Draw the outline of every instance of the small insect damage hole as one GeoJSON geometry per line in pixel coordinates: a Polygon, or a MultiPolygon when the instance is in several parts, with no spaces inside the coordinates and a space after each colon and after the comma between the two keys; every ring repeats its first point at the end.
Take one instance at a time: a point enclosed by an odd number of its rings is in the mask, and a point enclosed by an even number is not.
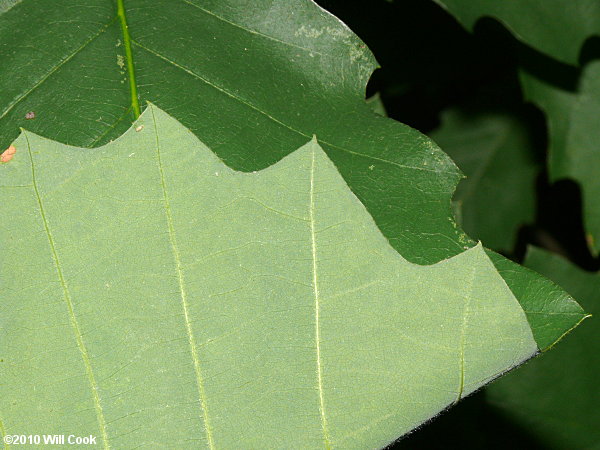
{"type": "Polygon", "coordinates": [[[4,163],[8,162],[12,159],[16,152],[16,148],[14,145],[10,145],[0,156],[0,161],[4,163]]]}
{"type": "Polygon", "coordinates": [[[30,120],[35,118],[36,116],[34,111],[30,111],[25,114],[25,119],[30,120]]]}

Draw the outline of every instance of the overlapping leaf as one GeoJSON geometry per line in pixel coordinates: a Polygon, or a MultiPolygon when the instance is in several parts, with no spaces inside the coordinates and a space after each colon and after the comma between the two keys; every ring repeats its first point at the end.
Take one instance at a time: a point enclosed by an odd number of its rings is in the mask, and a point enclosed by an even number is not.
{"type": "Polygon", "coordinates": [[[302,0],[275,4],[267,0],[248,3],[239,0],[194,2],[182,0],[147,3],[136,0],[126,1],[127,20],[133,58],[127,58],[127,45],[112,1],[98,0],[78,6],[69,1],[43,9],[37,2],[25,0],[0,16],[0,40],[3,44],[0,104],[5,105],[0,131],[8,144],[21,127],[72,145],[92,146],[112,140],[131,125],[132,112],[149,99],[181,121],[231,166],[246,170],[262,169],[302,145],[315,134],[355,191],[366,204],[387,236],[401,247],[406,257],[426,264],[460,252],[473,243],[449,221],[449,199],[460,174],[450,159],[425,137],[406,126],[374,115],[364,101],[365,85],[376,64],[373,55],[349,29],[310,1],[302,0]],[[410,213],[409,203],[421,205],[428,211],[426,215],[410,213]],[[19,47],[20,43],[45,41],[44,46],[19,47]],[[27,121],[25,114],[34,110],[37,119],[27,121]]]}
{"type": "MultiPolygon", "coordinates": [[[[600,400],[600,392],[594,379],[598,364],[598,327],[592,319],[580,331],[577,337],[545,354],[487,389],[487,399],[505,414],[522,425],[548,448],[565,449],[597,448],[599,444],[597,404],[600,400]]],[[[520,74],[525,97],[543,110],[547,117],[549,136],[549,152],[548,167],[551,180],[571,177],[582,186],[585,225],[590,248],[597,253],[600,248],[600,212],[596,201],[600,188],[598,184],[598,130],[596,118],[600,112],[599,86],[600,65],[595,61],[589,62],[580,71],[526,50],[523,61],[525,68],[520,74]]],[[[591,1],[556,2],[552,3],[534,1],[510,2],[439,0],[445,7],[470,29],[481,16],[491,16],[501,21],[515,36],[536,49],[566,63],[578,65],[583,43],[591,36],[600,34],[600,3],[591,1]]],[[[531,249],[525,264],[558,282],[583,302],[590,312],[597,310],[598,275],[585,272],[557,256],[538,249],[531,249]]]]}
{"type": "Polygon", "coordinates": [[[600,113],[600,63],[596,61],[587,64],[582,71],[577,92],[561,87],[524,70],[521,76],[525,95],[545,112],[548,123],[550,142],[549,172],[552,179],[571,178],[581,184],[582,192],[584,222],[590,248],[597,254],[600,249],[600,208],[596,199],[600,193],[600,183],[598,179],[600,168],[600,161],[598,157],[598,145],[600,134],[596,119],[600,113]]]}
{"type": "Polygon", "coordinates": [[[454,198],[460,210],[461,224],[470,235],[481,240],[496,250],[512,251],[518,227],[532,221],[535,209],[535,177],[539,169],[529,134],[518,118],[500,112],[471,115],[468,111],[448,110],[443,114],[441,127],[429,134],[453,159],[465,174],[467,178],[460,183],[454,198]]]}
{"type": "MultiPolygon", "coordinates": [[[[194,1],[189,0],[144,2],[140,0],[120,1],[94,0],[79,4],[64,0],[42,5],[31,0],[5,4],[0,17],[0,136],[8,145],[20,126],[73,145],[94,146],[115,138],[127,128],[145,100],[151,100],[186,125],[234,169],[257,170],[272,164],[317,134],[321,144],[394,247],[408,260],[422,264],[438,262],[476,244],[456,226],[451,213],[450,197],[461,174],[445,154],[425,136],[394,121],[374,115],[364,100],[365,84],[376,64],[373,55],[347,27],[308,0],[295,0],[287,2],[226,0],[194,1]]],[[[497,255],[489,255],[527,313],[540,349],[546,348],[575,323],[562,307],[581,313],[568,296],[542,278],[497,255]]]]}
{"type": "MultiPolygon", "coordinates": [[[[596,316],[583,325],[573,337],[488,388],[487,395],[490,402],[511,417],[516,419],[551,449],[590,449],[600,447],[600,414],[598,407],[600,400],[600,386],[597,381],[597,374],[600,368],[600,327],[596,316]]],[[[580,300],[586,309],[597,316],[600,312],[599,303],[600,278],[598,274],[586,273],[558,256],[533,247],[529,252],[525,264],[561,284],[580,300]]]]}
{"type": "MultiPolygon", "coordinates": [[[[566,70],[547,60],[544,66],[522,71],[521,78],[525,97],[543,110],[547,116],[549,133],[549,171],[552,179],[571,178],[580,183],[583,191],[584,215],[590,248],[596,253],[600,250],[600,235],[595,231],[600,229],[600,211],[595,200],[600,190],[596,175],[599,169],[596,156],[598,136],[598,128],[594,119],[600,112],[600,97],[598,96],[600,65],[595,62],[588,63],[583,70],[576,90],[564,85],[564,80],[552,80],[566,70]]],[[[600,3],[593,0],[578,0],[567,3],[561,2],[550,3],[539,0],[532,0],[517,2],[500,2],[484,0],[435,0],[446,8],[467,27],[472,29],[476,21],[483,16],[495,17],[511,30],[515,36],[540,51],[569,64],[578,65],[582,44],[592,36],[600,36],[600,3]]],[[[525,64],[531,65],[530,58],[540,59],[527,54],[525,64]]]]}
{"type": "Polygon", "coordinates": [[[457,18],[466,27],[472,30],[477,20],[483,17],[492,17],[500,21],[519,39],[531,46],[561,61],[575,65],[579,62],[579,58],[581,47],[590,36],[600,36],[600,4],[595,0],[580,0],[558,1],[536,0],[503,1],[491,0],[434,0],[457,18]]]}
{"type": "Polygon", "coordinates": [[[525,313],[480,246],[428,267],[407,262],[390,245],[315,140],[263,171],[248,174],[229,169],[185,127],[151,105],[133,129],[120,139],[92,152],[56,143],[25,131],[17,141],[15,158],[0,168],[2,220],[0,283],[3,287],[0,378],[0,405],[4,434],[69,434],[97,436],[105,448],[156,447],[262,448],[267,447],[382,447],[539,351],[525,313]]]}

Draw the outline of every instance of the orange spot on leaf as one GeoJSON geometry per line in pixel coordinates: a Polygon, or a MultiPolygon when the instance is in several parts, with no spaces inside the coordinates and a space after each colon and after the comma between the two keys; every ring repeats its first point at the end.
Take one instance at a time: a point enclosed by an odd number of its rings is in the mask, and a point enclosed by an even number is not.
{"type": "Polygon", "coordinates": [[[0,156],[0,161],[4,163],[8,162],[12,159],[16,152],[16,148],[14,145],[10,145],[0,156]]]}

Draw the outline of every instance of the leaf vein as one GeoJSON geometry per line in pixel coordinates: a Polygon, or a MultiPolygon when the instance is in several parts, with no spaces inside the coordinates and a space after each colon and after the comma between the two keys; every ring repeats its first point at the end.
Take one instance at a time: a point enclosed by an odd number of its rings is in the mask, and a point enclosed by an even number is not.
{"type": "Polygon", "coordinates": [[[18,97],[11,103],[7,107],[0,115],[0,119],[4,118],[13,108],[34,91],[44,82],[57,71],[97,38],[108,29],[108,27],[118,18],[116,17],[101,27],[99,31],[86,41],[72,53],[50,69],[48,73],[39,80],[28,90],[18,97]]]}
{"type": "Polygon", "coordinates": [[[184,275],[183,267],[174,229],[174,223],[170,205],[169,197],[167,192],[165,176],[161,156],[158,132],[154,111],[150,105],[152,114],[156,139],[156,151],[165,211],[168,227],[168,232],[171,249],[175,260],[177,276],[188,341],[193,362],[204,426],[205,431],[209,447],[211,450],[215,448],[208,410],[203,374],[199,358],[190,318],[184,275]]]}
{"type": "Polygon", "coordinates": [[[130,113],[132,106],[129,106],[121,116],[102,133],[89,144],[88,144],[91,148],[101,140],[110,132],[115,129],[122,120],[130,113]]]}
{"type": "Polygon", "coordinates": [[[181,0],[185,3],[196,8],[209,15],[221,21],[251,34],[256,35],[275,42],[298,49],[308,53],[317,54],[321,56],[327,56],[337,58],[341,55],[324,53],[288,42],[268,35],[246,27],[226,19],[209,10],[207,10],[196,4],[188,0],[181,0]]]}
{"type": "Polygon", "coordinates": [[[131,104],[134,114],[134,118],[137,119],[141,114],[137,91],[137,87],[131,42],[131,40],[123,0],[117,0],[117,13],[120,22],[124,43],[123,43],[125,50],[130,92],[131,104]]]}
{"type": "MultiPolygon", "coordinates": [[[[137,46],[181,70],[221,92],[227,96],[245,105],[255,111],[265,116],[279,125],[289,130],[306,138],[311,139],[314,135],[305,133],[290,126],[244,99],[205,78],[186,67],[171,60],[165,56],[145,46],[132,39],[132,43],[137,46]]],[[[396,166],[405,169],[416,170],[440,174],[456,175],[456,172],[452,171],[448,172],[424,167],[406,165],[382,158],[354,151],[344,147],[341,147],[319,138],[319,143],[323,144],[341,151],[354,155],[396,166]]]]}
{"type": "Polygon", "coordinates": [[[2,421],[0,418],[0,435],[2,436],[4,444],[4,449],[9,449],[9,445],[4,439],[6,435],[6,432],[2,421]]]}
{"type": "Polygon", "coordinates": [[[463,395],[465,378],[465,356],[466,336],[468,323],[468,319],[470,312],[470,303],[473,292],[473,288],[476,268],[474,266],[471,271],[471,276],[464,295],[463,318],[461,328],[459,354],[459,368],[460,366],[459,383],[457,397],[454,403],[459,402],[463,395]]]}
{"type": "Polygon", "coordinates": [[[325,408],[322,368],[320,326],[320,299],[318,279],[317,246],[316,242],[315,219],[315,192],[314,188],[315,180],[315,164],[316,160],[315,149],[315,145],[313,144],[310,175],[310,198],[309,213],[311,240],[312,266],[312,284],[314,296],[315,332],[316,361],[317,369],[317,385],[319,396],[319,405],[321,424],[324,440],[324,444],[327,449],[331,448],[325,408]]]}
{"type": "Polygon", "coordinates": [[[65,278],[63,272],[53,236],[51,231],[37,183],[35,166],[28,136],[24,133],[26,138],[31,165],[32,179],[33,188],[48,241],[56,270],[62,289],[65,302],[67,307],[70,323],[75,336],[76,342],[82,358],[91,389],[95,411],[105,449],[110,449],[106,427],[106,422],[100,400],[98,389],[98,385],[92,367],[90,358],[84,342],[82,333],[76,317],[74,307],[69,289],[65,278]]]}

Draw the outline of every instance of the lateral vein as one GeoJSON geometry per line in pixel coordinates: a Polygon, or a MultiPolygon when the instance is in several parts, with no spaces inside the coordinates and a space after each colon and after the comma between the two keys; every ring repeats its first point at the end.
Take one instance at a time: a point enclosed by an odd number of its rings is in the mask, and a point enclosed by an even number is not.
{"type": "Polygon", "coordinates": [[[459,353],[459,364],[460,376],[457,396],[454,402],[455,404],[459,402],[463,395],[465,378],[465,356],[466,336],[468,323],[468,319],[470,312],[470,303],[472,295],[475,273],[475,268],[472,268],[471,275],[464,298],[463,315],[461,330],[459,353]]]}
{"type": "MultiPolygon", "coordinates": [[[[143,45],[140,42],[132,41],[133,44],[162,60],[187,73],[194,78],[212,87],[223,94],[266,117],[273,122],[299,135],[310,139],[312,135],[308,134],[289,125],[236,94],[202,76],[190,69],[172,60],[158,52],[143,45]]],[[[319,138],[319,142],[322,144],[350,154],[368,159],[385,163],[404,169],[415,170],[440,174],[446,174],[453,175],[457,172],[437,170],[425,167],[414,166],[402,164],[386,159],[348,149],[319,138]]]]}
{"type": "Polygon", "coordinates": [[[70,323],[73,330],[78,348],[81,354],[92,393],[94,406],[105,449],[110,449],[106,427],[106,422],[100,400],[98,389],[98,385],[92,367],[90,357],[84,342],[79,324],[77,320],[70,292],[65,278],[63,272],[53,236],[51,232],[49,224],[38,187],[37,182],[34,162],[29,139],[26,133],[23,133],[26,137],[31,164],[32,178],[32,182],[43,223],[60,283],[63,291],[63,296],[67,307],[70,323]]]}
{"type": "Polygon", "coordinates": [[[330,449],[331,447],[325,409],[325,405],[323,387],[322,364],[320,345],[320,298],[318,280],[318,271],[317,256],[316,237],[314,212],[315,208],[315,192],[314,188],[315,168],[315,151],[313,146],[310,176],[310,199],[309,214],[311,238],[312,262],[312,284],[314,294],[315,318],[315,334],[316,354],[317,376],[317,384],[319,396],[319,404],[320,416],[325,448],[330,449]]]}
{"type": "Polygon", "coordinates": [[[57,71],[97,38],[109,28],[116,19],[116,17],[109,22],[101,27],[98,32],[91,37],[86,41],[72,53],[64,58],[54,66],[30,88],[13,101],[0,115],[0,119],[4,118],[14,107],[28,96],[57,71]]]}
{"type": "Polygon", "coordinates": [[[165,177],[162,162],[154,109],[151,107],[156,139],[156,149],[164,204],[168,227],[168,232],[170,244],[175,262],[177,275],[186,330],[196,378],[196,381],[202,413],[202,418],[209,447],[212,450],[215,448],[208,410],[207,401],[201,364],[198,355],[196,343],[191,324],[183,267],[174,229],[174,223],[167,191],[165,177]]]}

